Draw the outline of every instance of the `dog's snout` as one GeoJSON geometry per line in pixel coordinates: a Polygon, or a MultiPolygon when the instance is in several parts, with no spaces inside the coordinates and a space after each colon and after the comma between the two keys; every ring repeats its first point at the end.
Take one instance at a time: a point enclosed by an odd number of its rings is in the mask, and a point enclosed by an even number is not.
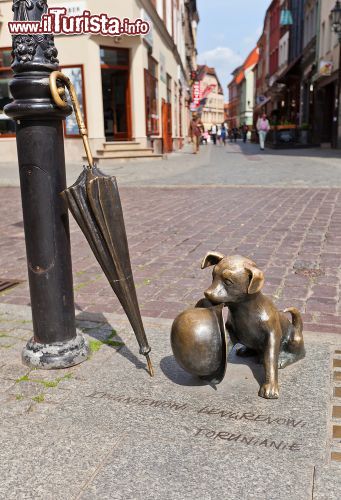
{"type": "Polygon", "coordinates": [[[216,304],[223,302],[226,298],[226,291],[223,286],[219,283],[220,284],[215,284],[209,288],[204,292],[205,297],[213,303],[218,303],[216,304]]]}

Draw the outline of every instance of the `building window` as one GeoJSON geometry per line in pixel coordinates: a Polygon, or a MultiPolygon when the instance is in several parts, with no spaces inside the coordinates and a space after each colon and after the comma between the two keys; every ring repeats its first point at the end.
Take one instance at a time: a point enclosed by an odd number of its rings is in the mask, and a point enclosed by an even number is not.
{"type": "Polygon", "coordinates": [[[166,77],[167,87],[167,103],[171,104],[172,100],[172,87],[171,89],[172,83],[172,78],[167,73],[166,77]]]}
{"type": "Polygon", "coordinates": [[[5,106],[12,101],[12,97],[9,88],[10,80],[14,77],[11,68],[12,58],[11,54],[12,50],[11,48],[2,48],[0,51],[0,137],[9,137],[15,135],[15,122],[9,118],[5,115],[3,110],[5,106]]]}
{"type": "Polygon", "coordinates": [[[179,83],[179,135],[181,138],[183,134],[182,131],[182,125],[183,107],[183,93],[181,83],[179,83]]]}
{"type": "Polygon", "coordinates": [[[174,132],[176,137],[178,137],[178,112],[179,108],[178,95],[178,87],[176,82],[174,82],[174,132]]]}
{"type": "MultiPolygon", "coordinates": [[[[86,111],[85,99],[84,84],[84,80],[83,65],[74,65],[72,66],[61,66],[62,71],[71,81],[74,86],[80,106],[81,111],[84,118],[85,127],[87,126],[86,111]]],[[[68,116],[64,122],[64,127],[65,137],[80,137],[80,134],[76,118],[75,113],[73,113],[69,116],[68,116]]]]}
{"type": "Polygon", "coordinates": [[[319,55],[325,55],[325,35],[326,37],[325,30],[325,22],[322,23],[321,36],[321,54],[319,55]]]}
{"type": "Polygon", "coordinates": [[[102,68],[116,66],[114,67],[121,66],[129,66],[129,50],[125,49],[117,48],[113,49],[109,47],[100,47],[100,54],[101,66],[102,68]]]}
{"type": "Polygon", "coordinates": [[[158,92],[157,63],[150,55],[148,61],[148,69],[144,69],[145,79],[145,97],[146,119],[146,132],[147,136],[155,135],[159,135],[159,124],[158,101],[158,92]]]}

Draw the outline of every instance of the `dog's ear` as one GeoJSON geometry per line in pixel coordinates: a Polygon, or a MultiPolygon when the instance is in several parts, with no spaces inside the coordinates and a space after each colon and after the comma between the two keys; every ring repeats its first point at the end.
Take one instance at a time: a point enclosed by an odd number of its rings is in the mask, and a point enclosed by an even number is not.
{"type": "Polygon", "coordinates": [[[246,265],[245,268],[250,274],[251,279],[248,288],[248,294],[253,294],[259,292],[262,288],[264,284],[264,273],[256,267],[251,265],[246,265]]]}
{"type": "Polygon", "coordinates": [[[204,269],[210,266],[218,264],[225,256],[222,254],[218,252],[208,252],[204,258],[201,264],[201,269],[204,269]]]}

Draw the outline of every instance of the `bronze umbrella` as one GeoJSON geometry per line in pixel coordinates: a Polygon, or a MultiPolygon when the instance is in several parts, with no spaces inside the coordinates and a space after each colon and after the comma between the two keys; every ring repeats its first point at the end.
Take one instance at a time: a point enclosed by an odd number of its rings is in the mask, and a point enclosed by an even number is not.
{"type": "Polygon", "coordinates": [[[129,251],[122,209],[116,178],[105,175],[98,169],[94,163],[89,144],[86,127],[83,120],[75,90],[69,78],[61,72],[55,71],[50,74],[50,87],[53,98],[58,108],[67,106],[64,87],[58,87],[57,80],[65,84],[70,94],[80,132],[82,136],[88,160],[88,164],[73,185],[65,190],[62,194],[67,203],[70,210],[85,236],[95,256],[120,302],[130,322],[140,347],[140,351],[146,358],[150,375],[153,376],[153,368],[149,357],[150,349],[143,325],[138,303],[129,255],[129,251]]]}

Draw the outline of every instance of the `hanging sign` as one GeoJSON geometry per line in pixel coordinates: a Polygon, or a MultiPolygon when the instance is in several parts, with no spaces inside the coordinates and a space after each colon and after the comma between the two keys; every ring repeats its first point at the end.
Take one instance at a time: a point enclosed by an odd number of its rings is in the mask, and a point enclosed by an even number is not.
{"type": "Polygon", "coordinates": [[[197,81],[193,83],[192,90],[192,103],[197,107],[200,103],[201,97],[202,99],[201,82],[199,81],[197,81]]]}
{"type": "Polygon", "coordinates": [[[331,61],[321,60],[320,63],[319,68],[319,72],[320,76],[331,76],[331,75],[333,71],[333,62],[331,61]]]}

